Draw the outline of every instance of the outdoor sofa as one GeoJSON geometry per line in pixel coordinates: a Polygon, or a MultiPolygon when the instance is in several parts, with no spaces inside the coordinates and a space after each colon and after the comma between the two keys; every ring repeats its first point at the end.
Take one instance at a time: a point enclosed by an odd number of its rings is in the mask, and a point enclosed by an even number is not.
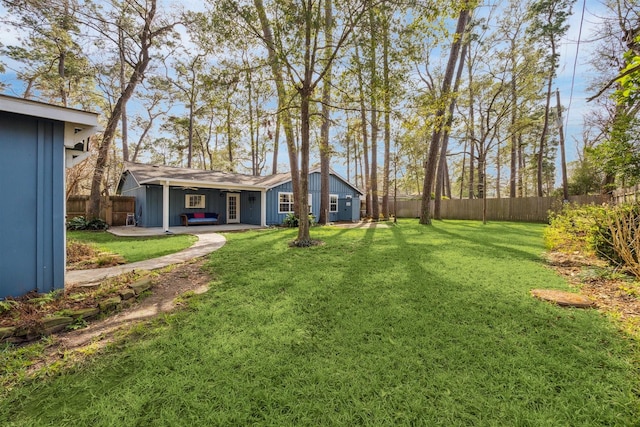
{"type": "Polygon", "coordinates": [[[206,224],[210,225],[214,225],[218,224],[218,213],[208,212],[195,212],[193,213],[186,213],[180,215],[182,224],[183,226],[196,225],[204,225],[206,224]]]}

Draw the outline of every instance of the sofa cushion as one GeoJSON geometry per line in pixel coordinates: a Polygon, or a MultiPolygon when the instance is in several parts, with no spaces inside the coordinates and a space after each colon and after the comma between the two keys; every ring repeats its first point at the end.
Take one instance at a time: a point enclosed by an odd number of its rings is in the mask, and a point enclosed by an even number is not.
{"type": "Polygon", "coordinates": [[[193,214],[193,217],[196,218],[205,218],[205,213],[203,212],[197,212],[193,214]]]}

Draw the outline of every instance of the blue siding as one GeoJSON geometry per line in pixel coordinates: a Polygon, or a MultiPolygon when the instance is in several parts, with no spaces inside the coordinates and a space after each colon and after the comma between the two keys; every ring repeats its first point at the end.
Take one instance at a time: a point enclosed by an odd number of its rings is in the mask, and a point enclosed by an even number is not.
{"type": "Polygon", "coordinates": [[[261,192],[255,191],[243,191],[240,196],[240,222],[244,224],[261,225],[260,219],[261,203],[261,192]]]}
{"type": "Polygon", "coordinates": [[[267,202],[266,225],[278,225],[282,224],[287,214],[279,214],[278,211],[279,198],[278,193],[283,192],[292,192],[292,183],[293,182],[289,181],[271,189],[267,191],[267,202]]]}
{"type": "Polygon", "coordinates": [[[147,220],[146,215],[146,208],[145,204],[146,198],[146,186],[139,186],[131,174],[127,173],[119,190],[121,196],[135,197],[136,201],[135,203],[136,209],[135,215],[136,225],[144,227],[147,220]]]}
{"type": "MultiPolygon", "coordinates": [[[[163,192],[161,186],[153,185],[147,185],[145,193],[145,202],[140,206],[144,206],[142,213],[143,219],[146,214],[146,220],[142,220],[145,227],[162,227],[162,204],[163,192]]],[[[138,202],[136,199],[136,205],[138,202]]]]}
{"type": "Polygon", "coordinates": [[[124,195],[129,196],[128,192],[135,190],[139,188],[138,184],[132,175],[128,172],[127,172],[121,187],[120,191],[122,195],[124,195]]]}
{"type": "MultiPolygon", "coordinates": [[[[188,190],[173,186],[170,190],[170,226],[180,225],[180,214],[187,212],[218,212],[220,224],[226,223],[226,200],[225,193],[217,189],[208,189],[188,190]],[[186,194],[204,194],[206,198],[206,209],[195,209],[187,210],[184,206],[184,198],[186,194]]],[[[158,185],[145,185],[139,188],[131,175],[127,173],[121,187],[121,194],[136,197],[136,218],[139,225],[145,227],[162,227],[162,187],[158,185]]],[[[359,221],[360,194],[354,187],[332,174],[330,178],[330,193],[338,196],[338,212],[330,213],[330,221],[359,221]]],[[[261,203],[261,191],[240,191],[240,223],[260,225],[261,203]]],[[[292,183],[289,181],[266,191],[266,225],[278,225],[283,223],[286,214],[278,213],[278,192],[292,193],[292,183]]],[[[317,219],[320,213],[320,173],[312,173],[309,177],[309,193],[312,197],[312,212],[317,219]]]]}
{"type": "MultiPolygon", "coordinates": [[[[169,209],[169,226],[177,226],[181,225],[180,215],[184,213],[193,212],[214,212],[219,214],[219,223],[225,223],[225,213],[224,208],[226,205],[226,197],[220,197],[220,191],[215,189],[206,189],[202,188],[197,190],[185,190],[181,188],[177,188],[171,187],[169,195],[170,202],[169,209]],[[205,196],[205,209],[185,209],[185,196],[188,194],[197,194],[205,196]]],[[[162,224],[162,200],[160,197],[160,227],[162,224]]]]}
{"type": "Polygon", "coordinates": [[[45,292],[64,288],[65,252],[64,209],[64,123],[2,112],[0,116],[0,172],[4,184],[0,187],[0,199],[4,201],[0,213],[0,246],[2,253],[0,260],[0,298],[22,295],[30,291],[45,292]]]}
{"type": "MultiPolygon", "coordinates": [[[[219,214],[219,224],[226,224],[226,194],[217,189],[209,189],[201,188],[197,190],[189,190],[171,186],[169,194],[169,226],[181,226],[180,214],[191,212],[215,212],[219,214]],[[185,198],[186,194],[201,194],[205,196],[205,209],[185,209],[185,198]]],[[[123,186],[122,195],[135,196],[137,209],[136,216],[139,225],[143,227],[162,227],[162,213],[163,193],[162,186],[156,185],[145,185],[136,189],[128,189],[125,194],[126,181],[123,186]]],[[[242,191],[240,199],[240,219],[242,223],[260,225],[260,206],[261,201],[260,192],[252,192],[242,191]]]]}
{"type": "MultiPolygon", "coordinates": [[[[331,173],[329,181],[329,193],[338,196],[339,202],[339,211],[330,213],[329,218],[330,221],[359,221],[359,194],[357,190],[331,173]],[[346,206],[348,196],[351,196],[351,207],[346,206]],[[340,200],[342,200],[342,209],[341,207],[340,200]]],[[[278,225],[283,223],[286,215],[278,213],[278,208],[279,198],[278,193],[283,192],[292,193],[292,182],[289,181],[271,189],[267,193],[267,217],[266,221],[267,225],[278,225]]],[[[312,197],[312,213],[318,219],[320,212],[321,182],[321,175],[318,171],[309,175],[309,193],[312,197]]]]}

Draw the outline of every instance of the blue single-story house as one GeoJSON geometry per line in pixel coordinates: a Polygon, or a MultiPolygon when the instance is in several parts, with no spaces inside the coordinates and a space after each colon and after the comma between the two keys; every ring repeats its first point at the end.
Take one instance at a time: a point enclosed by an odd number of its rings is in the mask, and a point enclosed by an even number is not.
{"type": "Polygon", "coordinates": [[[66,108],[0,94],[0,178],[3,183],[0,187],[0,198],[2,205],[0,213],[0,299],[21,296],[32,291],[43,293],[64,288],[66,261],[65,198],[65,169],[85,158],[87,154],[89,137],[98,130],[98,114],[66,108]]]}
{"type": "MultiPolygon", "coordinates": [[[[169,227],[183,225],[182,215],[189,213],[218,213],[218,224],[242,223],[262,226],[282,224],[286,216],[293,211],[293,198],[291,176],[289,172],[267,176],[256,176],[224,172],[151,165],[126,162],[116,193],[137,198],[135,215],[136,225],[144,227],[163,227],[165,231],[169,231],[169,227]]],[[[360,198],[364,193],[331,170],[330,179],[330,221],[358,221],[360,213],[360,198]]],[[[310,212],[318,218],[320,211],[320,169],[313,169],[309,176],[309,200],[310,212]]]]}

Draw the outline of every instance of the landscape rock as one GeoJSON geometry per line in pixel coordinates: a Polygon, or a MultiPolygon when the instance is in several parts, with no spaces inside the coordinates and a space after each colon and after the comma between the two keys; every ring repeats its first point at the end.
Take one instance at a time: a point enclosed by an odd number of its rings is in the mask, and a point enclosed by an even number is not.
{"type": "Polygon", "coordinates": [[[134,291],[136,295],[140,295],[143,292],[151,288],[152,284],[152,278],[150,277],[145,277],[129,285],[130,288],[134,291]]]}
{"type": "Polygon", "coordinates": [[[128,289],[125,289],[120,292],[120,296],[122,300],[128,300],[135,297],[136,296],[136,292],[132,289],[130,288],[126,288],[128,289]]]}
{"type": "Polygon", "coordinates": [[[13,336],[15,334],[16,328],[14,327],[0,327],[0,340],[13,336]]]}
{"type": "Polygon", "coordinates": [[[99,309],[103,312],[105,312],[113,310],[117,308],[121,302],[121,298],[119,297],[113,297],[108,299],[107,299],[99,303],[99,309]]]}
{"type": "Polygon", "coordinates": [[[45,335],[48,335],[65,329],[69,325],[73,322],[74,318],[67,316],[57,316],[53,317],[45,318],[42,321],[42,328],[41,332],[45,335]]]}
{"type": "Polygon", "coordinates": [[[74,318],[75,319],[81,318],[85,320],[89,320],[94,318],[98,316],[100,313],[100,309],[96,307],[92,307],[94,308],[87,308],[75,310],[71,312],[70,311],[70,316],[74,318]]]}
{"type": "Polygon", "coordinates": [[[588,298],[582,295],[563,291],[546,289],[534,289],[530,292],[533,296],[542,300],[555,303],[560,306],[582,308],[590,308],[595,307],[595,303],[588,298]]]}

